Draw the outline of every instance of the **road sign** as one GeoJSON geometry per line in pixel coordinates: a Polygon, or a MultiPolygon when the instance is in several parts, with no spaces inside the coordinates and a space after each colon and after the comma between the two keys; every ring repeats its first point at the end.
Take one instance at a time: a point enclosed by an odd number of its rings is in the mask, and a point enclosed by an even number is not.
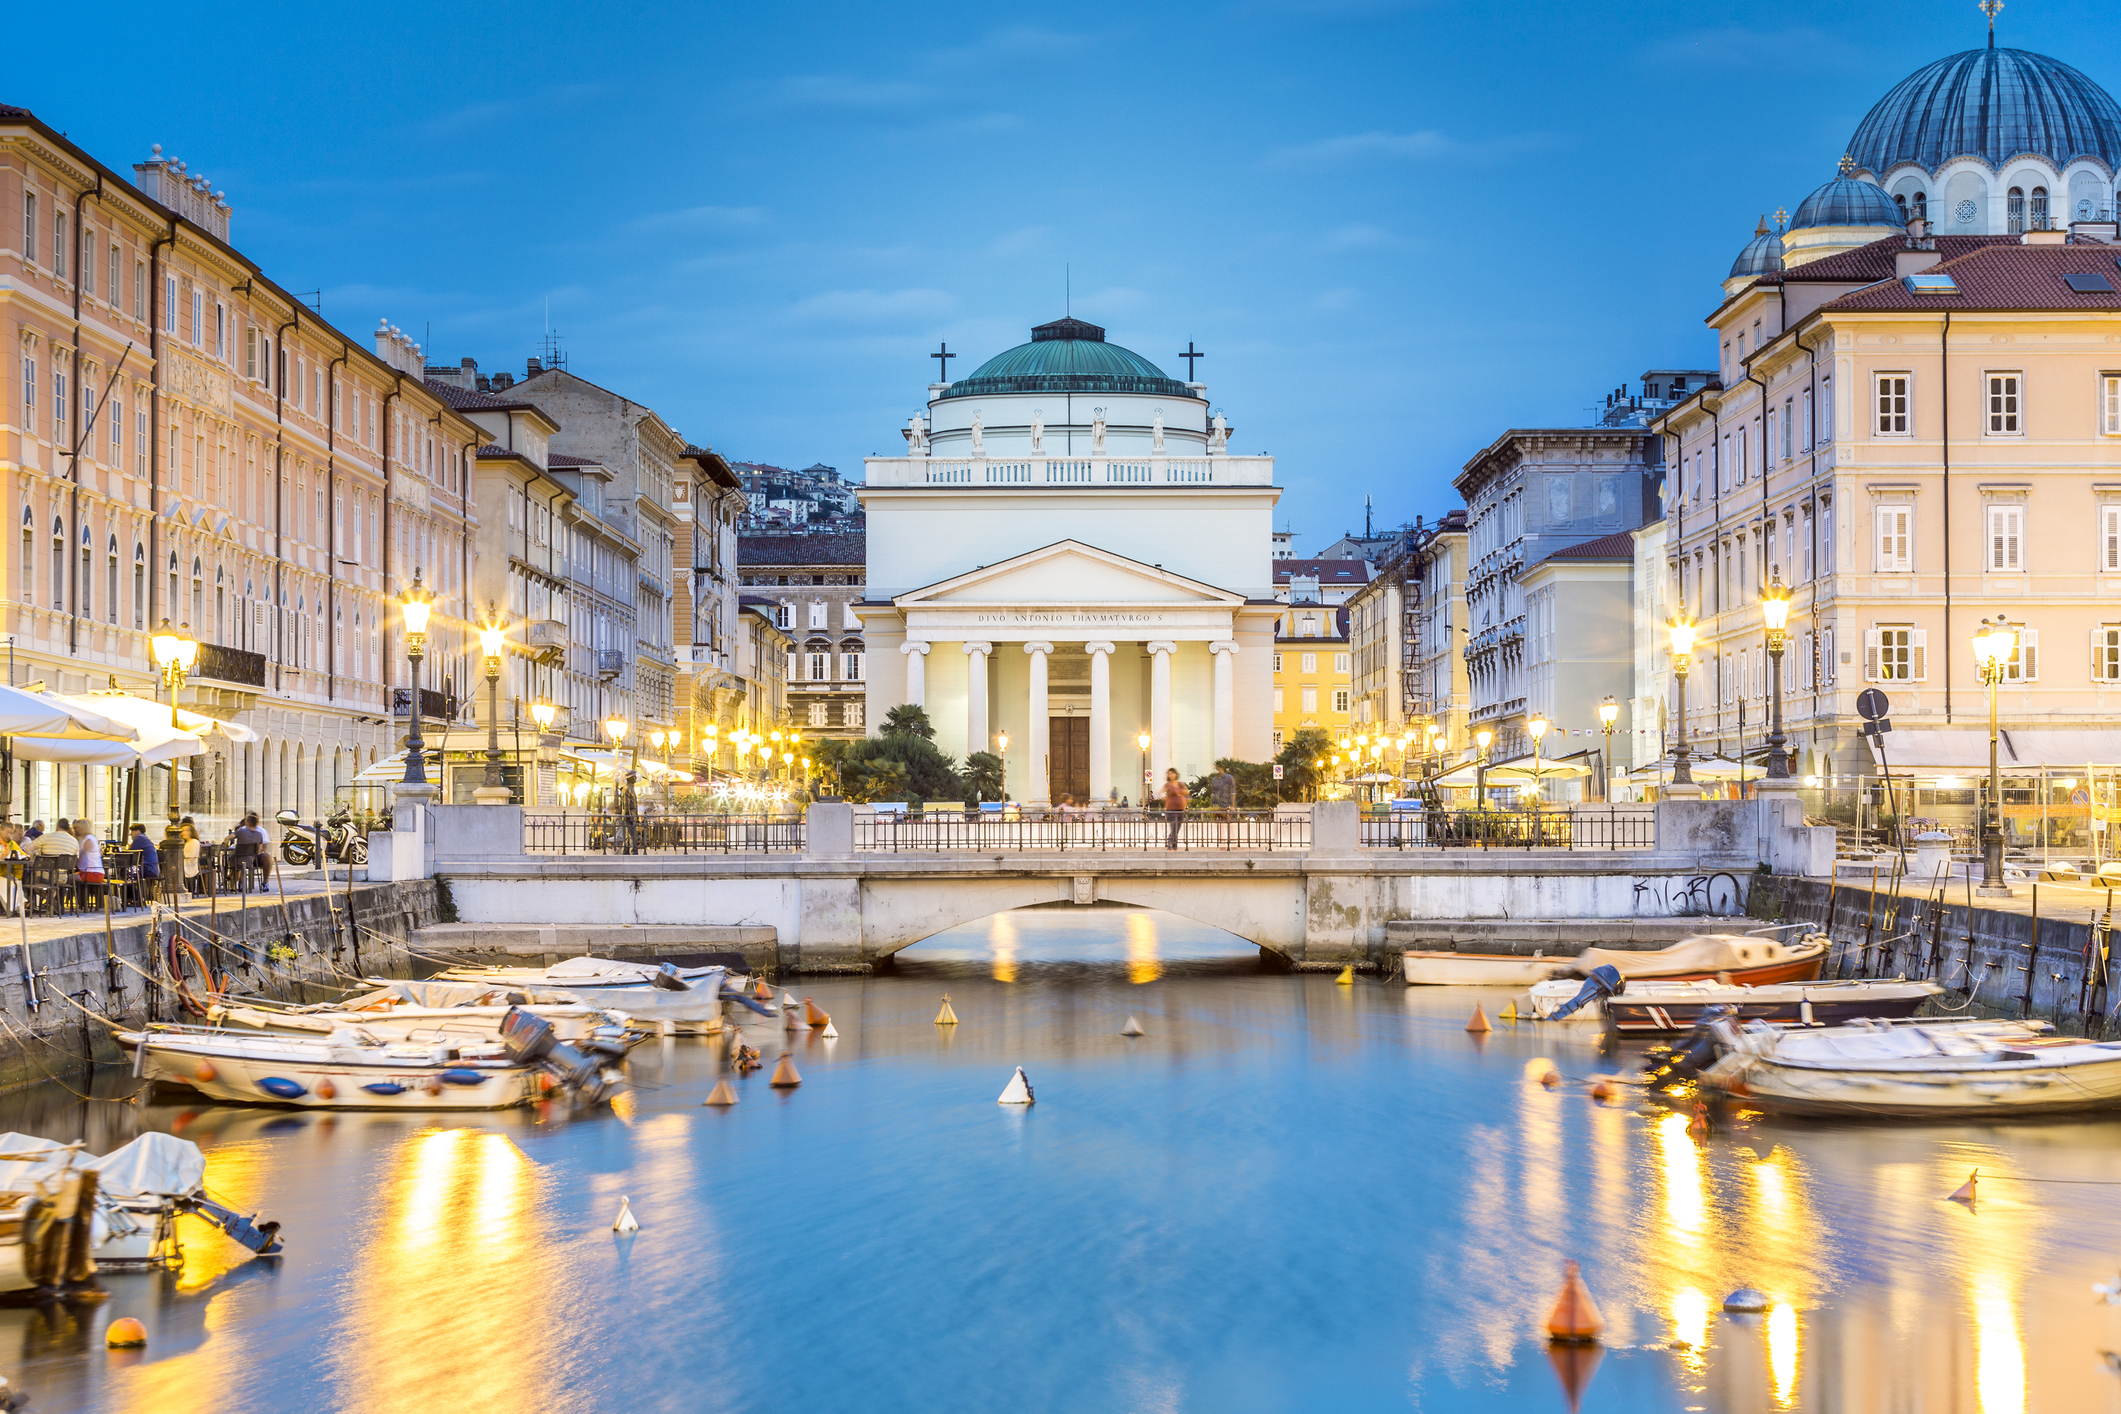
{"type": "Polygon", "coordinates": [[[1874,738],[1878,738],[1893,730],[1891,720],[1884,718],[1880,718],[1867,724],[1859,730],[1859,734],[1874,738]]]}
{"type": "Polygon", "coordinates": [[[1273,775],[1273,779],[1278,781],[1284,779],[1284,767],[1280,764],[1274,764],[1272,768],[1273,775]]]}
{"type": "Polygon", "coordinates": [[[1889,711],[1889,702],[1886,694],[1875,688],[1869,688],[1860,693],[1856,701],[1856,710],[1861,717],[1868,721],[1874,721],[1886,717],[1889,711]]]}

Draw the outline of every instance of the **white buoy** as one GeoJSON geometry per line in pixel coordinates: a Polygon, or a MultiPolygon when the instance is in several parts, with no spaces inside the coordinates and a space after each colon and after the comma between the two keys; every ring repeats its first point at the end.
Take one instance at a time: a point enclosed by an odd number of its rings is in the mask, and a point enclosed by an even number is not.
{"type": "Polygon", "coordinates": [[[781,999],[781,1004],[785,1011],[797,1008],[800,1004],[791,992],[784,990],[781,999]]]}
{"type": "Polygon", "coordinates": [[[622,1206],[612,1226],[612,1230],[623,1235],[629,1235],[638,1231],[640,1226],[630,1210],[630,1198],[622,1196],[622,1206]]]}
{"type": "Polygon", "coordinates": [[[1144,1035],[1145,1031],[1136,1017],[1130,1015],[1122,1029],[1121,1035],[1129,1037],[1135,1037],[1144,1035]]]}
{"type": "Polygon", "coordinates": [[[1772,1304],[1769,1297],[1757,1289],[1746,1287],[1735,1291],[1726,1297],[1723,1303],[1723,1311],[1735,1313],[1765,1313],[1772,1304]]]}
{"type": "Polygon", "coordinates": [[[1034,1092],[1022,1067],[1018,1066],[1008,1084],[998,1099],[998,1103],[1005,1105],[1017,1104],[1028,1105],[1035,1103],[1034,1092]]]}
{"type": "Polygon", "coordinates": [[[837,1039],[839,1034],[829,1017],[820,1034],[825,1039],[837,1039]]]}

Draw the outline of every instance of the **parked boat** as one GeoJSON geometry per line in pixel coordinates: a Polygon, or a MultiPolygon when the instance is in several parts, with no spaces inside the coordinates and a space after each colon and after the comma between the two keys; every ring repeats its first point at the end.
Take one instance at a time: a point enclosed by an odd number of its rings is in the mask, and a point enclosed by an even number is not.
{"type": "Polygon", "coordinates": [[[92,1256],[97,1270],[176,1265],[180,1256],[175,1219],[182,1212],[198,1216],[263,1257],[282,1253],[277,1222],[260,1224],[211,1198],[204,1189],[205,1159],[196,1143],[153,1130],[100,1157],[84,1153],[82,1147],[15,1133],[0,1135],[0,1194],[57,1194],[69,1178],[93,1179],[92,1256]]]}
{"type": "Polygon", "coordinates": [[[2121,1107],[2121,1042],[2059,1036],[2044,1022],[1985,1020],[1888,1022],[1872,1020],[1839,1027],[1787,1030],[1754,1023],[1741,1027],[1727,1021],[1714,1028],[1719,1056],[1700,1077],[1705,1086],[1722,1089],[1750,1106],[1771,1112],[1824,1117],[1895,1117],[1949,1119],[2034,1116],[2121,1107]]]}
{"type": "Polygon", "coordinates": [[[433,981],[522,990],[527,989],[566,997],[587,1005],[622,1012],[633,1020],[684,1034],[713,1034],[721,1029],[725,995],[766,1014],[774,1014],[745,997],[739,989],[725,986],[729,975],[725,967],[680,968],[670,965],[583,956],[563,960],[545,968],[498,967],[446,969],[433,981]]]}
{"type": "MultiPolygon", "coordinates": [[[[498,1041],[503,1020],[518,1007],[506,1004],[484,1005],[423,1006],[410,1004],[364,1005],[358,997],[335,1009],[306,1008],[298,1010],[239,1002],[217,1003],[207,1009],[207,1026],[242,1033],[269,1032],[323,1039],[340,1025],[354,1025],[395,1040],[409,1042],[453,1040],[498,1041]]],[[[648,1033],[627,1028],[625,1014],[568,1001],[523,1004],[519,1008],[552,1022],[558,1040],[573,1042],[593,1037],[618,1041],[630,1049],[648,1033]]]]}
{"type": "Polygon", "coordinates": [[[1656,950],[1585,949],[1580,955],[1551,957],[1413,950],[1403,954],[1403,968],[1409,985],[1509,985],[1527,987],[1560,976],[1584,977],[1600,966],[1610,966],[1624,978],[1679,980],[1723,978],[1742,986],[1812,979],[1818,975],[1830,945],[1824,935],[1812,935],[1795,944],[1762,935],[1698,934],[1656,950]]]}
{"type": "Polygon", "coordinates": [[[592,1035],[572,1045],[559,1040],[550,1021],[518,1008],[505,1018],[496,1040],[401,1041],[360,1025],[342,1022],[322,1039],[269,1032],[247,1035],[214,1028],[167,1026],[117,1033],[119,1045],[134,1054],[135,1074],[158,1082],[187,1085],[210,1098],[234,1102],[337,1109],[488,1110],[526,1104],[557,1092],[583,1105],[602,1102],[620,1079],[607,1065],[623,1056],[624,1045],[592,1035]]]}
{"type": "MultiPolygon", "coordinates": [[[[1704,980],[1622,980],[1620,991],[1590,998],[1563,1020],[1603,1022],[1621,1036],[1673,1035],[1690,1030],[1711,1007],[1729,1007],[1739,1021],[1757,1020],[1780,1025],[1838,1025],[1862,1017],[1906,1018],[1944,989],[1928,981],[1816,981],[1745,986],[1704,980]]],[[[1529,1010],[1537,1019],[1550,1019],[1591,984],[1561,978],[1535,984],[1530,990],[1529,1010]]]]}

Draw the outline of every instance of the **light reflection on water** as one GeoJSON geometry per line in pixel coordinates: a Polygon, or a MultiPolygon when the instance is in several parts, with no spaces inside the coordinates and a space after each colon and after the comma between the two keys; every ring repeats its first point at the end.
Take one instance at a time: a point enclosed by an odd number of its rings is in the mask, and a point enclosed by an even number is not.
{"type": "Polygon", "coordinates": [[[2121,1251],[2112,1187],[2012,1182],[2015,1177],[2109,1181],[2121,1123],[1869,1128],[1748,1121],[1697,1140],[1682,1107],[1590,1100],[1580,1079],[1630,1066],[1583,1030],[1523,1026],[1468,1036],[1469,994],[1274,973],[1225,937],[1165,915],[1106,909],[1019,912],[924,943],[874,978],[803,978],[841,1037],[748,1027],[768,1060],[729,1112],[700,1105],[723,1070],[714,1045],[692,1038],[647,1041],[629,1062],[635,1086],[617,1113],[433,1117],[83,1103],[58,1090],[0,1097],[0,1126],[112,1148],[144,1122],[200,1141],[217,1191],[285,1226],[290,1255],[273,1268],[190,1223],[181,1274],[107,1277],[111,1301],[77,1310],[0,1312],[0,1366],[46,1413],[275,1414],[328,1410],[1284,1410],[1561,1411],[1567,1400],[1539,1337],[1566,1259],[1577,1258],[1609,1324],[1607,1349],[1581,1398],[1585,1411],[1872,1411],[2015,1414],[2121,1408],[2098,1351],[2121,1347],[2117,1312],[2088,1298],[2121,1251]],[[143,1357],[104,1352],[103,1324],[138,1315],[152,1332],[143,1357]],[[805,1085],[777,1093],[764,1083],[781,1046],[793,1045],[805,1085]],[[1020,1062],[1041,1098],[1029,1112],[993,1100],[1020,1062]],[[1763,1317],[1723,1315],[1724,1294],[1750,1284],[1771,1297],[1763,1317]],[[1984,1176],[1978,1210],[1940,1201],[1976,1165],[1984,1176]],[[623,1196],[644,1225],[630,1240],[608,1230],[623,1196]],[[931,1022],[947,990],[962,1024],[931,1022]],[[1573,1080],[1550,1091],[1537,1082],[1550,1065],[1573,1080]],[[1148,1035],[1117,1034],[1132,1013],[1148,1035]]]}

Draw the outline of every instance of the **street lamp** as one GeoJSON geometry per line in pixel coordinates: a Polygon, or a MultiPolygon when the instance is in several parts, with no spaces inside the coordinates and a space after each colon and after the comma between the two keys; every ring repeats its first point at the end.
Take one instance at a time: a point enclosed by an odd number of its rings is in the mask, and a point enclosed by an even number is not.
{"type": "Polygon", "coordinates": [[[1768,780],[1787,780],[1790,775],[1786,739],[1783,731],[1781,667],[1788,640],[1787,625],[1791,604],[1791,589],[1780,581],[1778,573],[1762,593],[1761,606],[1766,628],[1766,647],[1771,660],[1771,725],[1766,776],[1768,780]]]}
{"type": "Polygon", "coordinates": [[[555,704],[540,699],[532,703],[529,710],[541,734],[550,733],[558,712],[555,704]]]}
{"type": "Polygon", "coordinates": [[[1975,636],[1973,642],[1982,682],[1989,688],[1989,777],[1983,841],[1983,881],[1979,892],[1985,896],[2008,896],[2009,891],[2004,882],[2003,851],[1998,750],[1997,692],[2011,659],[2017,650],[2018,629],[1999,616],[1995,621],[1982,620],[1983,631],[1975,636]]]}
{"type": "Polygon", "coordinates": [[[1484,727],[1476,731],[1475,738],[1478,748],[1478,755],[1476,765],[1476,809],[1485,809],[1485,774],[1489,757],[1489,750],[1494,734],[1491,729],[1484,727]]]}
{"type": "Polygon", "coordinates": [[[1002,801],[1006,802],[1008,798],[1006,764],[1006,756],[1008,744],[1008,736],[1006,731],[998,731],[995,738],[1001,763],[1003,780],[1002,785],[1002,801]]]}
{"type": "Polygon", "coordinates": [[[1610,787],[1613,759],[1611,749],[1611,738],[1620,708],[1616,699],[1608,694],[1597,711],[1604,731],[1605,748],[1604,771],[1606,779],[1602,788],[1604,799],[1610,804],[1610,787]]]}
{"type": "Polygon", "coordinates": [[[501,621],[490,605],[490,620],[479,628],[479,635],[488,690],[488,742],[485,773],[482,790],[493,794],[487,796],[487,803],[506,804],[507,798],[501,779],[501,755],[498,743],[498,683],[501,672],[505,630],[501,621]]]}
{"type": "Polygon", "coordinates": [[[620,756],[624,741],[630,730],[630,722],[618,712],[613,712],[603,723],[604,730],[613,743],[613,756],[612,763],[614,794],[614,805],[621,810],[626,809],[625,784],[619,774],[620,756]]]}
{"type": "Polygon", "coordinates": [[[1526,725],[1533,742],[1534,770],[1534,783],[1533,806],[1536,811],[1543,802],[1543,777],[1540,764],[1541,743],[1550,726],[1549,720],[1536,712],[1526,725]]]}
{"type": "MultiPolygon", "coordinates": [[[[169,697],[172,728],[178,727],[178,699],[185,678],[197,661],[199,642],[183,630],[173,628],[166,616],[161,627],[152,635],[150,642],[152,659],[162,673],[169,697]]],[[[181,882],[182,844],[180,838],[177,759],[173,756],[170,761],[169,819],[166,827],[162,858],[166,869],[174,866],[179,872],[163,876],[181,882]],[[177,852],[175,866],[168,865],[173,847],[177,852]]]]}
{"type": "Polygon", "coordinates": [[[1148,806],[1149,779],[1148,755],[1153,739],[1148,731],[1138,733],[1137,742],[1140,752],[1140,773],[1143,784],[1144,798],[1142,803],[1144,808],[1148,806]]]}
{"type": "Polygon", "coordinates": [[[1694,623],[1682,615],[1671,620],[1669,627],[1672,666],[1677,688],[1678,738],[1674,756],[1672,786],[1693,786],[1688,753],[1688,731],[1685,704],[1685,684],[1689,658],[1694,647],[1696,628],[1694,623]]]}
{"type": "Polygon", "coordinates": [[[433,596],[421,581],[420,571],[416,570],[413,582],[399,595],[409,661],[411,666],[409,711],[410,729],[408,737],[404,775],[401,785],[427,785],[422,727],[420,672],[433,596]]]}

